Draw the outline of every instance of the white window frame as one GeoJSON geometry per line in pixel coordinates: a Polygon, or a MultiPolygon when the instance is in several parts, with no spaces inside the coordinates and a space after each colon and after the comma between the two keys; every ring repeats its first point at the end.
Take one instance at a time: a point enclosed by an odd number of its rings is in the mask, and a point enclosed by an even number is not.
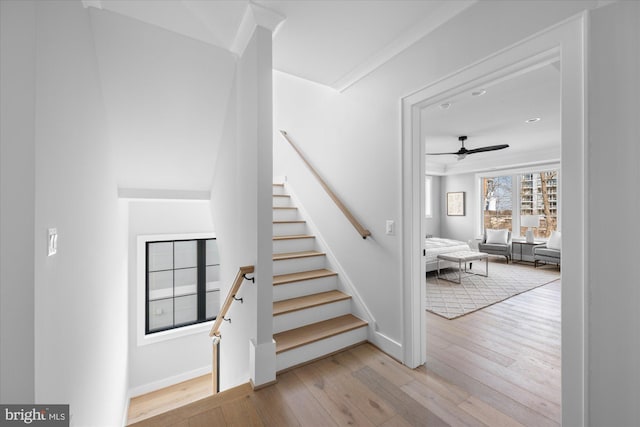
{"type": "Polygon", "coordinates": [[[214,320],[172,329],[151,334],[145,334],[146,298],[146,257],[145,253],[146,247],[146,243],[150,241],[165,241],[207,239],[216,238],[215,233],[190,233],[188,234],[181,234],[141,235],[137,236],[137,242],[136,263],[137,267],[136,294],[136,325],[137,345],[142,346],[196,334],[204,333],[212,327],[214,320]]]}
{"type": "Polygon", "coordinates": [[[524,236],[515,235],[514,230],[520,230],[520,213],[521,209],[520,202],[520,192],[521,182],[517,178],[519,175],[529,173],[537,173],[552,170],[557,171],[557,192],[557,230],[561,230],[561,200],[560,187],[561,171],[559,163],[552,163],[519,168],[512,168],[476,173],[475,177],[477,189],[476,196],[477,194],[474,212],[475,218],[475,228],[477,236],[483,236],[483,230],[482,195],[482,179],[508,175],[512,176],[512,200],[516,201],[515,206],[512,207],[512,236],[516,238],[524,238],[524,236]]]}

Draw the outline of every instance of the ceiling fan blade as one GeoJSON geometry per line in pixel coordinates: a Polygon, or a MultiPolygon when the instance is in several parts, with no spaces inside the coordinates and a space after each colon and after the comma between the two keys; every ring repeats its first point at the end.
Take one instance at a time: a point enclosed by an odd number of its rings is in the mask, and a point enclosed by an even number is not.
{"type": "Polygon", "coordinates": [[[507,144],[502,144],[500,145],[488,146],[471,149],[467,151],[467,154],[470,154],[482,152],[492,151],[504,149],[509,147],[509,145],[507,144]]]}

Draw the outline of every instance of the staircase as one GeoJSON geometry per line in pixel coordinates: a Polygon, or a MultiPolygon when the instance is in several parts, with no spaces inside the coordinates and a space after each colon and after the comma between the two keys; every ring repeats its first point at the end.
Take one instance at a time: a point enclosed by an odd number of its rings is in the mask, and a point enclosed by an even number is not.
{"type": "Polygon", "coordinates": [[[274,339],[276,343],[276,371],[280,372],[286,369],[303,364],[367,340],[367,323],[351,314],[351,296],[338,290],[339,278],[337,273],[326,268],[326,254],[319,249],[314,235],[308,234],[307,226],[285,190],[284,184],[273,184],[273,251],[274,273],[273,284],[274,288],[273,319],[274,339]]]}

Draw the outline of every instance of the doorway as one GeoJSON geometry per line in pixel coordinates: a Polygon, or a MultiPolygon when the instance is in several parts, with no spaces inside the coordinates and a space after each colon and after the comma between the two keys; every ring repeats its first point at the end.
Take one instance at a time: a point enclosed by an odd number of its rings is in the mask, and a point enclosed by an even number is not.
{"type": "Polygon", "coordinates": [[[561,151],[563,176],[562,187],[571,188],[572,192],[563,192],[563,209],[561,214],[563,241],[562,296],[562,423],[568,425],[583,424],[585,409],[585,292],[585,191],[585,157],[584,72],[585,62],[583,44],[584,14],[551,28],[454,73],[407,97],[402,100],[403,128],[403,249],[404,363],[411,367],[422,365],[426,360],[425,288],[423,284],[425,268],[421,258],[424,245],[424,198],[425,154],[420,117],[422,109],[435,103],[444,102],[453,93],[468,91],[516,74],[555,57],[559,57],[562,90],[561,107],[561,151]]]}

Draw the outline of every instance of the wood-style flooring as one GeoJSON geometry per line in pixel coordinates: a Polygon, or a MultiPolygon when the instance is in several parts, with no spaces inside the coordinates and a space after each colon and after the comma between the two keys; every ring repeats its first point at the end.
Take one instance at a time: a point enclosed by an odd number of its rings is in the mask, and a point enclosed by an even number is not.
{"type": "MultiPolygon", "coordinates": [[[[328,426],[349,425],[372,426],[559,426],[561,418],[560,381],[560,282],[557,281],[454,320],[448,320],[427,312],[427,364],[415,370],[408,369],[369,344],[364,344],[330,357],[279,375],[277,384],[255,391],[247,386],[241,386],[214,397],[204,399],[139,422],[136,426],[172,426],[189,427],[212,426],[328,426]]],[[[130,415],[136,411],[136,404],[132,401],[130,415]]]]}

